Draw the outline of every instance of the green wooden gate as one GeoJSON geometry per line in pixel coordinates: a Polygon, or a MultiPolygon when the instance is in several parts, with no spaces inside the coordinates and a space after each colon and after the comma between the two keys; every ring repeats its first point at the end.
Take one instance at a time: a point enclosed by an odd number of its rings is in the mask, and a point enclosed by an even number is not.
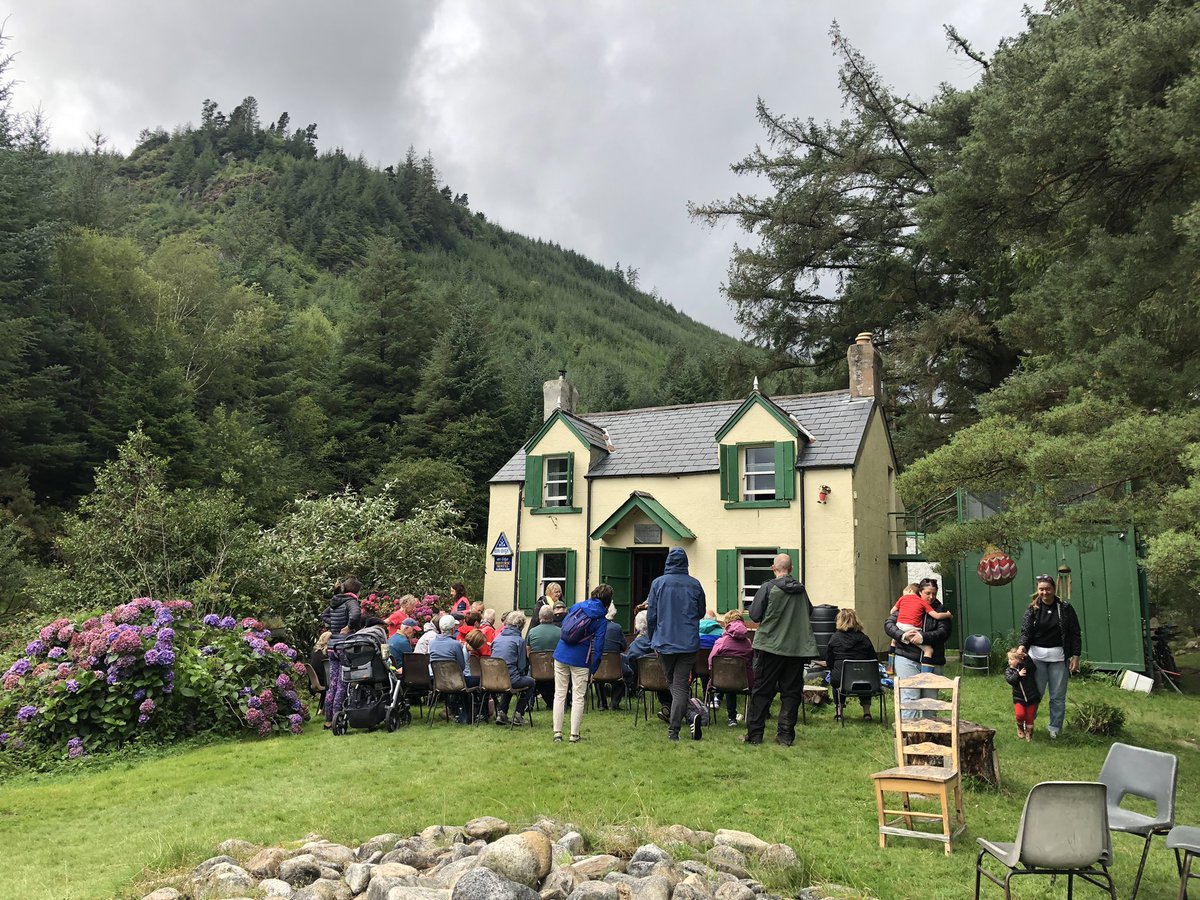
{"type": "Polygon", "coordinates": [[[1084,660],[1105,669],[1127,668],[1142,671],[1146,667],[1144,623],[1147,619],[1147,603],[1137,565],[1135,534],[1132,530],[1113,530],[1095,540],[1089,549],[1082,551],[1072,543],[1024,544],[1017,559],[1018,576],[1009,586],[987,587],[975,572],[983,553],[971,554],[958,566],[958,628],[960,637],[972,634],[995,636],[1018,630],[1034,591],[1034,579],[1041,574],[1057,575],[1057,569],[1064,563],[1071,568],[1071,602],[1080,618],[1084,660]]]}

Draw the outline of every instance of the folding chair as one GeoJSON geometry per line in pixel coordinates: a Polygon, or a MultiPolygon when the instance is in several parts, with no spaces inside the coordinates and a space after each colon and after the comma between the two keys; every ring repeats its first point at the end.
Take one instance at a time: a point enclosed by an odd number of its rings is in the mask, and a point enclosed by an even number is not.
{"type": "Polygon", "coordinates": [[[1106,805],[1106,785],[1096,782],[1044,782],[1034,786],[1025,803],[1015,842],[1001,843],[978,838],[981,849],[977,858],[975,884],[975,900],[980,898],[981,875],[1004,889],[1006,898],[1011,898],[1010,883],[1015,876],[1030,875],[1056,876],[1066,874],[1068,879],[1068,897],[1073,896],[1073,879],[1077,876],[1089,883],[1105,889],[1112,900],[1116,900],[1115,886],[1107,868],[1112,863],[1112,849],[1106,805]],[[984,858],[991,856],[1007,869],[1002,880],[983,867],[984,858]]]}
{"type": "MultiPolygon", "coordinates": [[[[711,676],[705,702],[706,706],[710,706],[709,699],[719,693],[731,693],[746,696],[748,705],[749,689],[746,660],[740,657],[719,655],[712,659],[711,676]]],[[[743,717],[747,711],[744,705],[743,717]]]]}
{"type": "MultiPolygon", "coordinates": [[[[640,710],[643,716],[648,722],[648,709],[647,692],[669,691],[669,684],[657,654],[653,654],[637,658],[637,695],[634,700],[635,704],[639,698],[641,702],[640,710]]],[[[638,720],[638,710],[635,708],[635,727],[638,720]]]]}
{"type": "Polygon", "coordinates": [[[613,685],[615,698],[616,694],[615,688],[618,683],[623,682],[623,669],[620,651],[609,651],[602,654],[601,662],[591,680],[594,691],[589,691],[588,697],[593,706],[599,705],[602,698],[601,693],[606,685],[613,685]],[[593,692],[596,696],[593,702],[593,692]]]}
{"type": "Polygon", "coordinates": [[[305,661],[304,665],[308,679],[311,692],[318,697],[319,703],[319,708],[324,709],[327,686],[322,682],[315,668],[310,664],[305,661]]]}
{"type": "Polygon", "coordinates": [[[1130,900],[1136,898],[1153,835],[1166,835],[1174,825],[1174,808],[1177,778],[1178,758],[1173,754],[1141,748],[1118,742],[1111,746],[1101,770],[1098,780],[1107,786],[1108,821],[1111,831],[1144,836],[1144,845],[1130,900]],[[1155,809],[1154,815],[1147,815],[1124,808],[1120,804],[1128,794],[1154,802],[1155,809]]]}
{"type": "MultiPolygon", "coordinates": [[[[458,696],[468,704],[469,722],[474,723],[477,716],[476,704],[478,699],[482,694],[481,688],[468,686],[461,668],[455,660],[432,660],[432,671],[433,693],[430,700],[431,714],[440,700],[444,702],[449,716],[449,697],[458,696]]],[[[430,714],[429,722],[430,728],[436,716],[430,714]]]]}
{"type": "Polygon", "coordinates": [[[874,779],[879,829],[880,848],[886,848],[889,835],[942,841],[947,857],[952,851],[952,841],[965,827],[959,757],[959,679],[924,673],[895,679],[895,734],[897,767],[870,775],[874,779]],[[911,794],[935,795],[940,803],[940,812],[912,810],[911,794]],[[950,693],[949,700],[918,697],[904,701],[901,689],[933,690],[950,693]],[[890,810],[884,807],[886,793],[902,794],[903,810],[890,810]],[[941,833],[915,829],[913,819],[940,822],[941,833]],[[931,718],[905,719],[901,716],[906,708],[932,714],[931,718]],[[941,765],[910,764],[914,758],[924,761],[930,757],[941,757],[941,765]],[[949,743],[917,740],[921,734],[944,736],[949,743]],[[950,810],[951,796],[955,810],[953,831],[950,810]],[[902,818],[906,827],[898,827],[902,818]]]}
{"type": "Polygon", "coordinates": [[[884,725],[886,716],[885,693],[877,659],[869,660],[843,660],[841,664],[840,682],[834,697],[837,716],[844,729],[844,711],[845,701],[847,697],[868,698],[879,696],[879,722],[884,725]]]}
{"type": "MultiPolygon", "coordinates": [[[[513,686],[507,664],[504,660],[487,657],[481,660],[481,688],[485,695],[490,695],[495,698],[499,694],[507,694],[519,698],[524,691],[513,686]]],[[[532,711],[527,709],[526,713],[528,724],[532,727],[532,711]]],[[[513,728],[513,720],[510,718],[509,728],[513,728]]],[[[497,699],[497,710],[500,704],[497,699]]]]}
{"type": "Polygon", "coordinates": [[[422,717],[425,717],[425,702],[433,687],[430,672],[430,662],[428,654],[414,653],[405,655],[401,679],[406,701],[410,704],[415,701],[419,704],[422,717]]]}

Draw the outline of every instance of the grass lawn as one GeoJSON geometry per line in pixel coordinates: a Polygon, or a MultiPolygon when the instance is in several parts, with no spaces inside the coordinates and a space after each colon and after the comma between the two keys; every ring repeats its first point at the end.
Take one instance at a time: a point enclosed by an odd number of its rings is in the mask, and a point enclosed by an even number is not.
{"type": "MultiPolygon", "coordinates": [[[[1009,687],[995,675],[963,679],[963,717],[996,728],[1003,789],[968,784],[965,794],[967,829],[947,859],[939,843],[894,838],[886,851],[878,848],[871,772],[894,764],[890,728],[854,721],[839,729],[828,706],[811,714],[794,747],[740,745],[741,729],[725,728],[722,712],[701,742],[667,743],[661,723],[633,725],[632,713],[586,713],[581,745],[552,745],[548,712],[539,712],[534,731],[415,724],[394,734],[355,732],[337,739],[317,728],[300,737],[239,741],[186,749],[133,762],[97,763],[72,773],[16,778],[0,785],[0,845],[5,848],[0,898],[93,898],[141,896],[148,879],[193,865],[213,854],[216,843],[235,836],[262,845],[287,844],[313,832],[352,845],[381,832],[412,833],[430,824],[459,824],[486,813],[520,824],[544,815],[575,822],[593,839],[612,822],[648,829],[678,822],[698,829],[736,828],[796,847],[813,880],[840,882],[883,899],[957,900],[971,894],[976,836],[1012,841],[1027,792],[1039,780],[1094,780],[1111,740],[1068,731],[1054,743],[1045,734],[1046,709],[1039,711],[1039,732],[1031,745],[1014,736],[1009,687]]],[[[1121,741],[1175,753],[1180,761],[1176,821],[1200,825],[1200,698],[1170,694],[1136,695],[1100,679],[1073,679],[1067,707],[1084,700],[1103,700],[1123,707],[1128,715],[1121,741]]],[[[1178,887],[1173,858],[1156,838],[1140,896],[1173,897],[1178,887]]],[[[1114,873],[1122,897],[1132,885],[1141,843],[1117,834],[1114,873]]],[[[1027,878],[1018,888],[1020,898],[1066,896],[1065,884],[1027,878]]]]}

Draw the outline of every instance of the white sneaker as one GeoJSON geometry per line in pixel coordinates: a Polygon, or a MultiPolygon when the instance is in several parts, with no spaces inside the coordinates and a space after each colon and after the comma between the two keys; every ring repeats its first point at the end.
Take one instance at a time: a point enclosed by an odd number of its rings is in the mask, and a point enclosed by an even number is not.
{"type": "Polygon", "coordinates": [[[1053,728],[1048,729],[1048,733],[1051,739],[1058,739],[1060,731],[1053,728]]]}

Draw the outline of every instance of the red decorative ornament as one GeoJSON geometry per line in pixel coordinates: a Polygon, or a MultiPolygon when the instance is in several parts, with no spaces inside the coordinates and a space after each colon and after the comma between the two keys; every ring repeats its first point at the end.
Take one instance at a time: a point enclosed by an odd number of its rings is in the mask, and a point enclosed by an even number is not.
{"type": "Polygon", "coordinates": [[[1017,566],[1015,562],[1008,554],[996,547],[990,546],[982,557],[977,569],[979,578],[986,584],[992,587],[999,587],[1011,583],[1017,575],[1017,566]]]}

